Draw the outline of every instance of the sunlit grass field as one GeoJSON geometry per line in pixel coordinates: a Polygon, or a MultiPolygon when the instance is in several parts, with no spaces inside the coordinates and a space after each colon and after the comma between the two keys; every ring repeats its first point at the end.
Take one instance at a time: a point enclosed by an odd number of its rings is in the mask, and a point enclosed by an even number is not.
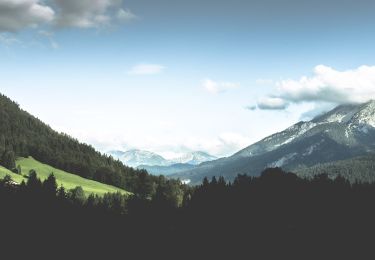
{"type": "Polygon", "coordinates": [[[79,176],[63,171],[42,163],[30,157],[27,158],[18,158],[16,162],[17,166],[20,165],[22,173],[22,175],[16,174],[0,166],[0,178],[4,178],[5,175],[9,174],[12,178],[12,179],[18,183],[22,182],[22,180],[27,180],[23,176],[28,174],[31,169],[35,170],[38,176],[41,180],[45,180],[52,172],[56,178],[58,186],[62,186],[67,190],[75,188],[77,186],[81,186],[85,192],[86,195],[93,193],[100,195],[107,193],[111,193],[120,192],[123,194],[131,194],[122,189],[105,184],[95,181],[83,178],[79,176]]]}

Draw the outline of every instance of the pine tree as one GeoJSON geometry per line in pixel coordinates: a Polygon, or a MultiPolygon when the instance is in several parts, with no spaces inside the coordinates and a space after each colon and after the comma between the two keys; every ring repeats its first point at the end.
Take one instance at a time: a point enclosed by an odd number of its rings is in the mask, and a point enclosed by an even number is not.
{"type": "Polygon", "coordinates": [[[57,185],[55,176],[54,176],[52,172],[47,179],[43,182],[43,189],[46,194],[46,195],[55,197],[57,192],[57,185]]]}
{"type": "Polygon", "coordinates": [[[30,170],[28,177],[27,184],[28,189],[33,192],[41,190],[42,184],[40,180],[37,176],[37,172],[36,174],[35,170],[30,170]]]}

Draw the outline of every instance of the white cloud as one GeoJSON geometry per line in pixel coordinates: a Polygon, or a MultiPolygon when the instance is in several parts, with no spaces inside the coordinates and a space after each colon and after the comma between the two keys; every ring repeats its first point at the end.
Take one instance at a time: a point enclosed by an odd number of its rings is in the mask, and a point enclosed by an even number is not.
{"type": "Polygon", "coordinates": [[[136,133],[126,133],[85,130],[80,129],[76,131],[70,128],[55,126],[58,130],[69,134],[83,142],[87,142],[103,152],[111,150],[121,150],[138,149],[150,151],[157,153],[169,159],[177,157],[185,153],[196,151],[203,151],[218,157],[229,156],[238,151],[250,145],[253,140],[240,134],[231,132],[225,132],[217,136],[210,137],[194,136],[179,136],[157,135],[140,135],[136,133]]]}
{"type": "Polygon", "coordinates": [[[39,33],[38,34],[43,37],[45,37],[48,41],[50,45],[53,49],[57,49],[59,48],[59,44],[54,40],[54,33],[48,31],[41,30],[37,32],[39,33]]]}
{"type": "Polygon", "coordinates": [[[119,9],[116,15],[116,16],[118,20],[126,22],[129,21],[136,19],[138,19],[139,18],[128,9],[121,9],[123,8],[119,9]]]}
{"type": "Polygon", "coordinates": [[[55,14],[54,10],[50,7],[44,4],[43,1],[37,0],[0,0],[0,31],[17,31],[27,27],[35,27],[41,24],[45,23],[49,23],[54,20],[55,14]]]}
{"type": "Polygon", "coordinates": [[[251,145],[252,140],[248,137],[235,133],[224,133],[219,136],[219,139],[221,143],[221,150],[218,154],[231,154],[240,150],[250,145],[251,145]]]}
{"type": "Polygon", "coordinates": [[[138,64],[131,68],[128,72],[128,74],[135,75],[149,75],[158,74],[162,72],[165,68],[165,66],[158,64],[138,64]]]}
{"type": "Polygon", "coordinates": [[[288,104],[289,103],[281,98],[275,97],[265,97],[258,100],[257,106],[259,109],[266,110],[282,110],[286,108],[287,108],[288,104]]]}
{"type": "Polygon", "coordinates": [[[210,79],[206,79],[202,81],[202,86],[209,92],[215,94],[224,92],[228,90],[234,89],[239,87],[240,85],[239,83],[229,82],[217,82],[210,79]]]}
{"type": "Polygon", "coordinates": [[[4,33],[1,33],[0,36],[0,44],[5,45],[6,47],[16,44],[21,44],[21,41],[14,37],[4,33]]]}
{"type": "Polygon", "coordinates": [[[276,93],[272,97],[268,97],[263,100],[258,104],[259,109],[265,103],[270,103],[268,102],[261,102],[265,100],[268,101],[274,100],[274,103],[279,103],[279,109],[286,108],[288,103],[315,102],[324,102],[336,104],[355,103],[365,102],[371,99],[375,99],[375,66],[370,66],[364,65],[355,69],[340,71],[324,65],[319,65],[314,68],[314,72],[312,76],[303,76],[298,80],[288,79],[276,83],[276,93]]]}
{"type": "Polygon", "coordinates": [[[327,66],[321,65],[315,67],[313,77],[302,77],[298,80],[285,80],[278,83],[278,90],[284,99],[292,102],[311,101],[322,101],[338,103],[353,103],[364,102],[375,97],[375,66],[361,66],[352,70],[339,71],[327,66]]]}

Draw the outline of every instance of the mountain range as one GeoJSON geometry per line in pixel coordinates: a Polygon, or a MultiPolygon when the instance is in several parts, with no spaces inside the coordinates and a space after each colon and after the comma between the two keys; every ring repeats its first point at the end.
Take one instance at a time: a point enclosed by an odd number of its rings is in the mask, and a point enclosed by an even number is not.
{"type": "Polygon", "coordinates": [[[306,169],[317,165],[344,160],[375,153],[375,101],[370,101],[363,104],[355,104],[341,105],[328,112],[318,116],[309,121],[302,121],[295,124],[281,132],[276,133],[253,144],[229,157],[203,163],[189,169],[184,169],[169,175],[173,178],[178,178],[189,181],[193,184],[200,183],[203,177],[220,176],[224,176],[228,180],[232,180],[237,174],[245,174],[256,176],[266,168],[273,167],[281,167],[286,170],[306,173],[306,169]]]}
{"type": "Polygon", "coordinates": [[[185,169],[193,165],[197,165],[203,162],[212,161],[218,158],[207,153],[200,151],[193,152],[184,154],[179,157],[171,159],[166,159],[160,155],[149,151],[140,150],[136,149],[132,149],[127,151],[112,150],[106,153],[123,162],[124,164],[132,167],[146,169],[152,173],[155,173],[154,168],[155,170],[159,167],[170,167],[174,166],[177,167],[181,167],[185,169]]]}

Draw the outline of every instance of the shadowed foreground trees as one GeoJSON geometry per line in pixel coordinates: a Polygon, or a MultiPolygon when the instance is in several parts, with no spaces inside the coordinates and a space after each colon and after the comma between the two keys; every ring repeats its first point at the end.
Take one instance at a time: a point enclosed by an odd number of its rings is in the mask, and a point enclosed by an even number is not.
{"type": "Polygon", "coordinates": [[[22,238],[23,246],[30,247],[37,252],[72,252],[99,257],[102,252],[107,257],[119,254],[124,259],[134,254],[140,258],[148,256],[172,257],[177,260],[183,256],[214,258],[233,258],[245,254],[246,258],[274,258],[291,257],[324,259],[330,257],[334,259],[344,256],[349,257],[351,252],[355,252],[357,257],[371,247],[375,226],[375,184],[351,184],[341,177],[331,180],[325,175],[320,175],[311,180],[300,179],[295,175],[276,168],[264,171],[260,177],[238,176],[233,183],[226,183],[223,178],[214,178],[210,181],[206,179],[201,186],[192,188],[184,187],[182,195],[174,189],[175,181],[162,179],[153,196],[148,198],[141,193],[128,197],[118,194],[107,194],[102,197],[91,195],[84,199],[80,194],[79,187],[69,192],[57,187],[52,175],[42,183],[31,173],[27,184],[15,185],[8,179],[0,182],[0,207],[2,215],[1,238],[8,242],[4,248],[9,248],[22,238]]]}

